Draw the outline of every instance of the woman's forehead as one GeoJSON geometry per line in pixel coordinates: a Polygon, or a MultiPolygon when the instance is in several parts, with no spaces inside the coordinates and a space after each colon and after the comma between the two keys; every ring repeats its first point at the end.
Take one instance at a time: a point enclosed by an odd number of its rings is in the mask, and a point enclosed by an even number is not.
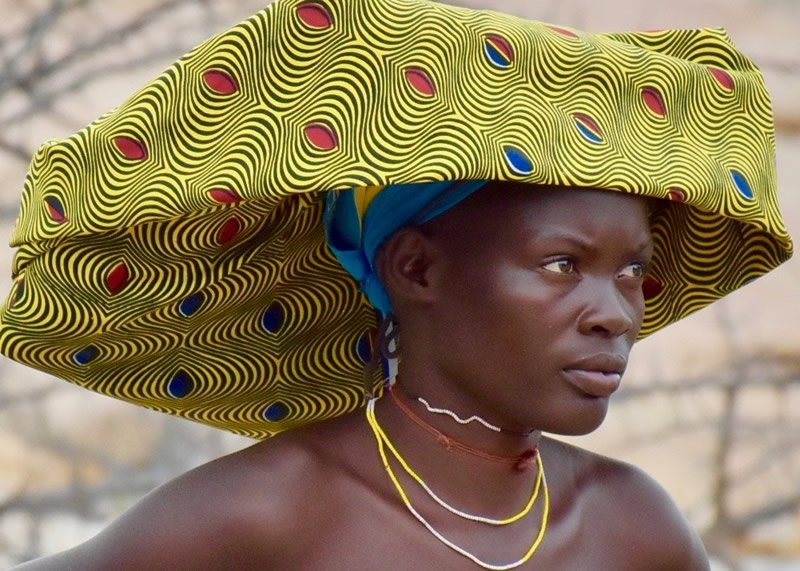
{"type": "Polygon", "coordinates": [[[480,235],[481,240],[492,236],[522,234],[535,237],[560,235],[577,237],[587,231],[594,232],[611,227],[639,236],[649,236],[647,200],[641,197],[614,191],[569,187],[550,187],[521,184],[498,183],[487,185],[430,224],[435,234],[450,234],[457,237],[467,234],[480,235]],[[483,229],[476,233],[474,229],[483,229]]]}

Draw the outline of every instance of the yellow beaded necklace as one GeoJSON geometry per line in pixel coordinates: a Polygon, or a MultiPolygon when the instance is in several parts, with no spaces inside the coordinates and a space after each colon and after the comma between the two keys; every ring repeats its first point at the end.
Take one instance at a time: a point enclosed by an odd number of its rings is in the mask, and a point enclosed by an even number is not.
{"type": "Polygon", "coordinates": [[[419,476],[413,471],[388,438],[378,422],[375,412],[375,403],[377,399],[369,399],[366,409],[366,417],[376,439],[379,454],[385,469],[408,511],[435,537],[446,546],[472,561],[481,567],[495,571],[503,571],[515,568],[527,562],[535,553],[542,541],[546,530],[549,511],[549,494],[540,453],[537,456],[538,473],[534,491],[526,507],[518,514],[504,520],[494,520],[480,516],[473,516],[449,506],[435,495],[419,476]],[[509,564],[492,564],[484,562],[474,555],[446,538],[427,521],[413,506],[408,496],[391,467],[386,452],[387,447],[406,472],[429,493],[438,504],[461,517],[493,525],[506,525],[518,520],[529,512],[539,494],[540,485],[543,490],[544,506],[540,529],[531,546],[521,559],[509,564]]]}

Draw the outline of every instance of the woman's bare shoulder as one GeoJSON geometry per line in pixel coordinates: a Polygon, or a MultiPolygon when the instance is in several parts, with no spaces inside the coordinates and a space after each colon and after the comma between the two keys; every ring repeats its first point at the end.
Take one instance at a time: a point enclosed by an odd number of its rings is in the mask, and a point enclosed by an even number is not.
{"type": "Polygon", "coordinates": [[[709,569],[708,559],[700,537],[663,487],[654,479],[636,466],[551,439],[550,443],[563,464],[572,467],[573,485],[578,492],[582,508],[593,522],[602,522],[604,540],[624,546],[649,569],[680,569],[688,571],[704,571],[709,569]]]}
{"type": "Polygon", "coordinates": [[[155,489],[116,521],[91,540],[69,551],[24,565],[20,569],[103,569],[123,567],[127,569],[241,569],[265,567],[258,562],[268,560],[272,563],[291,558],[292,541],[314,522],[329,518],[329,512],[336,503],[336,496],[357,469],[348,465],[348,459],[342,455],[330,433],[347,438],[347,422],[333,422],[328,430],[313,428],[286,433],[203,465],[155,489]]]}

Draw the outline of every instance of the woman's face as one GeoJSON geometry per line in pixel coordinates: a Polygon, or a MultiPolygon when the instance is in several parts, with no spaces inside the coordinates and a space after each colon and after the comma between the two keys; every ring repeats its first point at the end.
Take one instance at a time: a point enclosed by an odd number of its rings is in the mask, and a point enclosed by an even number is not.
{"type": "Polygon", "coordinates": [[[440,368],[447,378],[458,379],[459,390],[481,411],[509,428],[532,428],[560,434],[584,434],[596,429],[606,416],[609,395],[617,388],[642,321],[644,308],[642,284],[652,250],[645,200],[615,192],[579,189],[542,189],[519,184],[485,188],[426,227],[426,234],[443,250],[440,287],[443,293],[431,307],[440,368]]]}

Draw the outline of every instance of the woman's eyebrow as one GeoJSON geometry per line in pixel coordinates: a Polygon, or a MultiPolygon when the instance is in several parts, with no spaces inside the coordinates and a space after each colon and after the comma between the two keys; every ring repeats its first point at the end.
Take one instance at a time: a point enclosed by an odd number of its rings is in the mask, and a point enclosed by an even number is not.
{"type": "Polygon", "coordinates": [[[595,252],[600,249],[601,244],[597,244],[592,240],[577,234],[566,231],[556,230],[545,230],[540,232],[535,230],[531,234],[530,241],[533,245],[540,242],[549,243],[567,244],[582,251],[591,252],[595,252]]]}
{"type": "MultiPolygon", "coordinates": [[[[565,242],[581,250],[589,252],[596,252],[603,246],[580,235],[565,232],[555,231],[545,231],[541,233],[532,233],[531,240],[532,243],[541,242],[565,242]]],[[[641,253],[652,256],[654,246],[652,238],[649,234],[634,244],[630,251],[637,254],[641,253]]]]}
{"type": "Polygon", "coordinates": [[[544,231],[546,232],[532,234],[531,239],[532,242],[566,242],[580,249],[590,251],[597,249],[597,245],[594,244],[589,240],[578,235],[563,232],[553,231],[544,231]]]}

